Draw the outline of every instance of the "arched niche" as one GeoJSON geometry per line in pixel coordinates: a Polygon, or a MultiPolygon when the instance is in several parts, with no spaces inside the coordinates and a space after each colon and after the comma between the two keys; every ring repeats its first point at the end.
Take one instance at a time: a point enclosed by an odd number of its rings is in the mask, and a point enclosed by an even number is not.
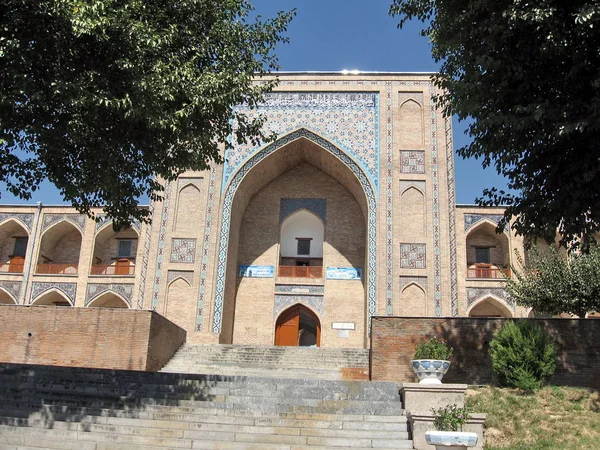
{"type": "Polygon", "coordinates": [[[296,304],[282,312],[277,319],[275,329],[275,337],[274,341],[276,346],[289,346],[320,347],[321,324],[317,315],[310,309],[300,304],[296,304]]]}
{"type": "Polygon", "coordinates": [[[406,242],[418,242],[422,240],[426,237],[426,216],[425,197],[422,191],[418,189],[414,186],[410,186],[401,193],[400,200],[400,233],[406,242]]]}
{"type": "Polygon", "coordinates": [[[410,283],[402,290],[400,298],[400,315],[410,317],[422,317],[427,316],[427,309],[426,292],[421,286],[416,283],[410,283]]]}
{"type": "Polygon", "coordinates": [[[302,209],[291,214],[285,218],[281,225],[280,238],[280,273],[281,267],[312,266],[323,267],[323,250],[325,227],[323,221],[313,213],[305,209],[302,209]]]}
{"type": "Polygon", "coordinates": [[[94,248],[91,271],[91,275],[105,275],[109,276],[118,275],[134,275],[137,251],[139,238],[138,231],[132,227],[116,231],[113,228],[112,223],[107,223],[96,235],[94,241],[94,248]]]}
{"type": "Polygon", "coordinates": [[[25,227],[18,221],[14,219],[9,219],[0,224],[0,272],[15,273],[23,273],[25,261],[28,245],[29,235],[25,227]]]}
{"type": "Polygon", "coordinates": [[[79,261],[81,249],[82,235],[80,230],[69,221],[64,220],[48,228],[41,237],[41,241],[36,270],[37,274],[77,274],[79,270],[79,261]]]}
{"type": "Polygon", "coordinates": [[[506,233],[496,233],[496,224],[486,220],[484,220],[472,228],[468,233],[466,237],[467,278],[504,279],[505,276],[510,276],[509,242],[506,233]]]}
{"type": "Polygon", "coordinates": [[[512,318],[513,314],[509,307],[503,302],[493,297],[487,297],[476,302],[471,306],[467,312],[469,317],[489,317],[512,318]]]}
{"type": "Polygon", "coordinates": [[[18,304],[17,300],[9,293],[5,290],[1,288],[0,289],[0,304],[7,305],[14,305],[18,304]]]}
{"type": "Polygon", "coordinates": [[[202,223],[203,208],[201,207],[202,197],[200,190],[193,183],[188,183],[179,190],[177,198],[175,219],[174,224],[174,231],[180,235],[184,235],[195,234],[198,228],[198,224],[202,223]]]}
{"type": "Polygon", "coordinates": [[[193,294],[192,288],[188,281],[183,278],[179,277],[170,283],[167,290],[167,294],[165,310],[165,317],[177,325],[191,333],[194,329],[193,316],[190,312],[195,306],[195,298],[193,294]]]}
{"type": "Polygon", "coordinates": [[[32,305],[37,306],[45,305],[46,306],[63,306],[67,307],[72,305],[68,297],[58,290],[54,289],[45,292],[35,299],[32,303],[32,305]]]}
{"type": "MultiPolygon", "coordinates": [[[[367,314],[360,321],[366,326],[369,317],[376,313],[376,201],[375,192],[369,177],[351,157],[325,139],[306,129],[300,129],[285,136],[260,150],[236,171],[225,188],[217,265],[215,299],[213,315],[212,331],[220,334],[221,343],[232,342],[236,292],[237,288],[238,251],[240,244],[240,231],[243,217],[249,203],[259,191],[278,177],[296,167],[306,164],[321,171],[343,186],[358,205],[358,215],[362,215],[365,231],[363,243],[365,256],[362,262],[365,271],[366,308],[367,314]]],[[[297,197],[304,196],[303,192],[298,192],[297,197]]]]}
{"type": "Polygon", "coordinates": [[[91,301],[88,305],[88,307],[109,308],[129,308],[129,306],[125,300],[121,297],[113,292],[108,291],[103,293],[91,301]]]}
{"type": "Polygon", "coordinates": [[[408,99],[400,105],[399,114],[400,127],[399,136],[399,148],[405,150],[418,150],[424,148],[424,127],[423,108],[418,102],[413,99],[408,99]]]}

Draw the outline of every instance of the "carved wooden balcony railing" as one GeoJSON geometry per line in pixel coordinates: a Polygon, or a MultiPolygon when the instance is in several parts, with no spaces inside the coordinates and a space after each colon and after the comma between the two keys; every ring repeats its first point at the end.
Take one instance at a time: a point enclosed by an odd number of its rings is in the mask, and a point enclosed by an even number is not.
{"type": "Polygon", "coordinates": [[[47,264],[37,264],[36,270],[36,274],[52,274],[50,275],[62,274],[73,275],[78,273],[78,264],[74,263],[58,264],[52,263],[47,264]]]}
{"type": "Polygon", "coordinates": [[[105,275],[109,276],[116,275],[135,275],[135,265],[133,264],[122,265],[116,264],[118,265],[92,265],[91,270],[91,275],[105,275]]]}
{"type": "Polygon", "coordinates": [[[283,277],[313,278],[323,278],[323,266],[279,266],[278,276],[283,277]]]}
{"type": "Polygon", "coordinates": [[[468,267],[467,278],[494,279],[500,279],[500,280],[511,277],[511,272],[510,268],[498,268],[494,266],[486,264],[476,264],[475,267],[468,267]]]}

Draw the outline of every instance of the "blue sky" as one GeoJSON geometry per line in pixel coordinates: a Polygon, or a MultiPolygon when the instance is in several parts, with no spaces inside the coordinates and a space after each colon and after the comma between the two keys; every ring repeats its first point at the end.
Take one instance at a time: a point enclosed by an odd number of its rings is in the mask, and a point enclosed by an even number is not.
{"type": "MultiPolygon", "coordinates": [[[[431,72],[437,70],[438,65],[432,60],[428,40],[418,35],[421,23],[413,23],[400,30],[396,26],[398,20],[388,17],[389,0],[252,0],[258,14],[268,17],[274,16],[278,10],[288,10],[296,8],[297,13],[288,30],[290,43],[279,47],[277,51],[282,71],[339,71],[344,69],[370,71],[411,72],[431,72]]],[[[485,187],[497,186],[504,189],[507,182],[492,169],[483,170],[479,161],[456,158],[456,185],[457,203],[473,203],[476,197],[480,195],[485,187]]],[[[24,202],[1,190],[0,203],[31,203],[42,201],[45,205],[62,203],[60,193],[47,181],[33,196],[32,200],[24,202]]],[[[465,126],[454,120],[453,125],[455,149],[462,146],[469,140],[464,134],[465,126]]]]}

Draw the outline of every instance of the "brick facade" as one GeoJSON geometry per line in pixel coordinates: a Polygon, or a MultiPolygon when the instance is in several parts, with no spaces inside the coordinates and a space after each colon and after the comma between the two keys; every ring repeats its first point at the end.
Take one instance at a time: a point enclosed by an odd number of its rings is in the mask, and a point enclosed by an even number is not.
{"type": "Polygon", "coordinates": [[[141,370],[155,371],[160,369],[171,357],[186,339],[186,332],[155,312],[100,308],[64,308],[37,306],[29,307],[0,305],[0,342],[0,362],[114,369],[141,370]]]}
{"type": "MultiPolygon", "coordinates": [[[[375,317],[372,323],[371,358],[371,376],[373,380],[407,382],[418,381],[409,365],[418,342],[434,336],[446,341],[454,350],[451,360],[451,366],[443,381],[448,383],[493,384],[494,380],[489,353],[489,343],[493,338],[494,332],[500,328],[506,319],[468,318],[423,318],[375,317]]],[[[594,345],[600,332],[600,321],[585,319],[535,319],[554,340],[558,348],[556,373],[551,380],[551,384],[578,386],[596,389],[600,388],[600,348],[594,345]]]]}

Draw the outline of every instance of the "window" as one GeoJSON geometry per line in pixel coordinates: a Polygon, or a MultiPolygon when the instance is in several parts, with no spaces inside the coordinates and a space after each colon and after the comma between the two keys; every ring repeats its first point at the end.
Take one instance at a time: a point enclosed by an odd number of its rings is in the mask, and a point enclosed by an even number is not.
{"type": "Polygon", "coordinates": [[[475,262],[479,264],[490,264],[490,248],[488,247],[476,247],[475,250],[475,262]]]}
{"type": "Polygon", "coordinates": [[[311,239],[301,238],[297,238],[297,255],[308,256],[310,256],[310,249],[311,239]]]}
{"type": "Polygon", "coordinates": [[[25,257],[27,248],[28,238],[26,237],[15,237],[15,242],[12,256],[25,257]]]}
{"type": "Polygon", "coordinates": [[[119,240],[118,243],[118,249],[117,256],[118,258],[122,258],[131,257],[132,245],[132,240],[119,240]]]}

